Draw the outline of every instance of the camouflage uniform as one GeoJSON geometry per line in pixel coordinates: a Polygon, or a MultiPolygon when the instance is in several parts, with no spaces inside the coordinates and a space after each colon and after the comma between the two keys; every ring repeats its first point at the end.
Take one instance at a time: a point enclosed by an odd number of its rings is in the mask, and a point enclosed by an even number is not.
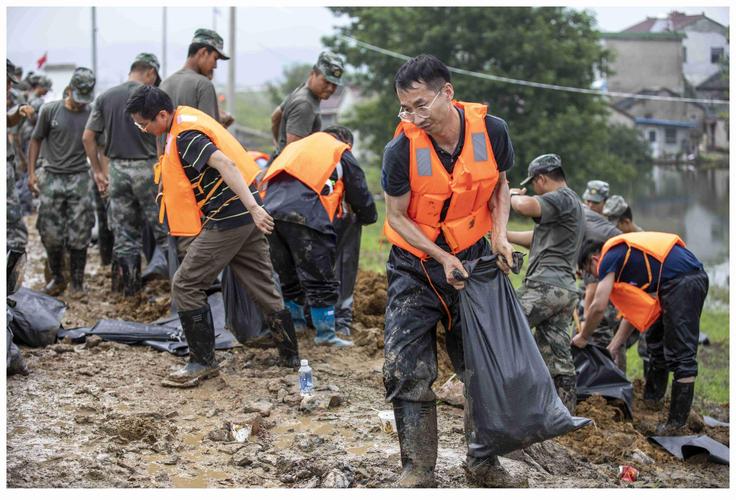
{"type": "Polygon", "coordinates": [[[28,236],[26,226],[22,219],[22,213],[15,182],[15,176],[14,155],[12,146],[6,138],[7,143],[6,164],[7,192],[6,212],[7,228],[7,235],[6,248],[9,250],[14,250],[21,253],[25,251],[28,236]]]}
{"type": "Polygon", "coordinates": [[[557,376],[576,376],[575,367],[573,363],[570,345],[571,338],[569,334],[570,322],[578,297],[577,292],[539,281],[527,280],[518,291],[519,300],[526,316],[530,327],[534,330],[534,335],[541,354],[553,378],[557,376]]]}
{"type": "Polygon", "coordinates": [[[92,228],[94,224],[94,209],[90,189],[91,178],[88,172],[84,172],[69,174],[60,174],[48,172],[44,169],[38,173],[38,179],[40,194],[40,203],[37,227],[43,243],[46,248],[53,248],[86,249],[90,242],[92,228]]]}

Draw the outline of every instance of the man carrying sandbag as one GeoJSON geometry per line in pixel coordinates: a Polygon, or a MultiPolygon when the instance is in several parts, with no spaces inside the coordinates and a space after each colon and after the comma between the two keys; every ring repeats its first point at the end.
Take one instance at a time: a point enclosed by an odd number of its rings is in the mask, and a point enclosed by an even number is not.
{"type": "MultiPolygon", "coordinates": [[[[438,447],[436,397],[431,387],[437,376],[436,326],[441,320],[446,330],[446,346],[456,372],[463,374],[462,332],[458,310],[458,292],[464,285],[460,276],[467,277],[461,261],[475,259],[495,253],[506,259],[498,264],[508,273],[514,250],[505,237],[509,210],[509,195],[505,172],[513,166],[514,152],[505,121],[489,114],[485,104],[455,102],[449,69],[433,55],[421,55],[405,62],[395,75],[395,88],[401,106],[399,114],[400,121],[394,139],[385,147],[382,170],[382,186],[385,194],[387,215],[385,233],[392,246],[387,265],[388,292],[384,337],[384,383],[388,400],[393,403],[401,452],[402,472],[398,487],[430,487],[436,484],[434,473],[438,447]],[[485,236],[490,230],[492,234],[490,245],[485,236]]],[[[465,472],[470,482],[480,486],[515,487],[523,484],[504,471],[495,455],[478,459],[468,454],[465,472]]],[[[471,418],[466,418],[466,437],[475,424],[471,418]]]]}
{"type": "Polygon", "coordinates": [[[533,231],[508,231],[508,241],[530,248],[531,253],[528,270],[523,285],[517,294],[530,327],[534,329],[534,338],[554,381],[558,394],[570,412],[574,414],[576,402],[576,374],[571,351],[569,331],[575,306],[578,300],[575,275],[576,257],[585,233],[585,225],[582,207],[576,193],[567,186],[565,175],[560,157],[555,154],[545,154],[533,159],[528,168],[528,177],[522,182],[522,186],[530,185],[538,196],[526,196],[526,188],[510,190],[511,208],[521,215],[533,218],[536,224],[533,231]]]}
{"type": "Polygon", "coordinates": [[[581,333],[573,338],[572,343],[578,347],[584,347],[601,318],[609,298],[623,315],[622,324],[608,348],[614,357],[618,354],[620,345],[624,344],[635,328],[642,332],[647,331],[647,347],[650,359],[644,392],[644,403],[651,408],[660,408],[667,387],[668,371],[674,372],[668,420],[657,427],[656,435],[680,434],[686,424],[693,400],[695,379],[698,369],[696,357],[698,344],[700,316],[708,289],[708,278],[701,263],[685,246],[684,242],[675,234],[652,232],[632,232],[612,238],[605,242],[592,240],[585,243],[578,258],[579,266],[602,278],[598,285],[589,316],[581,333]]]}

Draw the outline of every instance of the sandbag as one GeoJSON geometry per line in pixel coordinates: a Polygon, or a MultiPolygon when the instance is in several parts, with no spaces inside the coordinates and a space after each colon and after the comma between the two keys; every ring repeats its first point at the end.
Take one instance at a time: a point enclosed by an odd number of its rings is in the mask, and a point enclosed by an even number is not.
{"type": "Polygon", "coordinates": [[[28,375],[28,370],[18,347],[13,341],[13,334],[10,326],[13,318],[13,315],[9,307],[6,306],[6,316],[7,320],[6,327],[6,372],[7,376],[18,374],[28,375]]]}
{"type": "MultiPolygon", "coordinates": [[[[223,271],[221,278],[222,294],[225,310],[226,326],[239,342],[245,345],[260,344],[268,340],[271,336],[260,308],[253,301],[228,265],[223,271]]],[[[274,272],[274,281],[280,293],[280,284],[277,276],[274,272]]]]}
{"type": "Polygon", "coordinates": [[[579,401],[595,394],[599,394],[607,399],[615,399],[623,402],[625,417],[629,419],[633,418],[633,386],[624,373],[620,370],[611,357],[608,350],[596,345],[588,344],[583,350],[572,345],[573,360],[576,368],[577,384],[577,396],[579,401]]]}
{"type": "Polygon", "coordinates": [[[571,431],[590,423],[589,419],[572,417],[558,396],[553,381],[537,347],[515,292],[507,276],[497,267],[495,254],[465,263],[469,276],[464,289],[460,291],[460,313],[463,329],[463,345],[465,368],[466,402],[475,425],[468,446],[470,455],[479,458],[504,454],[571,431]]]}
{"type": "Polygon", "coordinates": [[[695,455],[707,452],[709,461],[720,464],[729,465],[730,461],[729,456],[729,448],[722,444],[705,435],[698,435],[696,436],[651,436],[649,440],[661,446],[677,458],[685,460],[695,455]]]}
{"type": "Polygon", "coordinates": [[[61,301],[51,296],[22,287],[16,292],[8,297],[8,303],[11,308],[13,318],[11,326],[15,341],[31,347],[40,347],[55,343],[57,334],[61,326],[61,321],[67,306],[61,301]]]}
{"type": "Polygon", "coordinates": [[[181,337],[181,330],[173,327],[157,325],[152,325],[141,323],[128,321],[103,319],[97,322],[93,328],[88,333],[88,335],[96,335],[105,340],[113,341],[130,344],[136,344],[148,340],[173,341],[179,341],[181,337]]]}

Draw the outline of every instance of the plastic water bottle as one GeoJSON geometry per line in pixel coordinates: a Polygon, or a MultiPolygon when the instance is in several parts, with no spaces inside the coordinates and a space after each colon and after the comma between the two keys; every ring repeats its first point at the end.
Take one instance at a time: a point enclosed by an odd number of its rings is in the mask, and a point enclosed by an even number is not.
{"type": "Polygon", "coordinates": [[[299,376],[300,392],[301,396],[311,396],[313,392],[313,386],[312,369],[308,364],[308,360],[302,358],[301,362],[301,366],[298,372],[299,376]]]}

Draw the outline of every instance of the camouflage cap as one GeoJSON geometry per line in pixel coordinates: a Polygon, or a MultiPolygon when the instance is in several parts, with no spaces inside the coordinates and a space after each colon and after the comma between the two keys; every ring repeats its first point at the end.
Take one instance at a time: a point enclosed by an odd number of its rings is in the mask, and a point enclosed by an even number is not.
{"type": "Polygon", "coordinates": [[[618,220],[624,213],[628,208],[628,204],[622,196],[618,195],[613,195],[606,201],[602,211],[603,215],[607,217],[612,221],[618,220]]]}
{"type": "Polygon", "coordinates": [[[561,169],[562,165],[561,158],[556,154],[544,154],[537,157],[531,161],[528,167],[528,177],[521,182],[522,187],[529,184],[536,175],[547,173],[556,169],[561,169]]]}
{"type": "Polygon", "coordinates": [[[75,69],[72,77],[70,83],[72,94],[72,99],[77,102],[87,104],[92,102],[94,95],[94,88],[96,81],[93,71],[91,69],[83,67],[79,67],[75,69]]]}
{"type": "Polygon", "coordinates": [[[587,183],[586,191],[585,189],[582,197],[584,201],[590,201],[596,203],[604,202],[608,198],[609,192],[609,185],[607,182],[598,180],[592,180],[587,183]]]}
{"type": "Polygon", "coordinates": [[[39,86],[49,90],[53,87],[53,82],[49,77],[45,76],[41,76],[39,82],[39,86]]]}
{"type": "Polygon", "coordinates": [[[207,45],[215,49],[218,53],[220,58],[226,60],[231,59],[223,52],[224,46],[224,42],[222,37],[218,33],[213,30],[201,28],[195,31],[194,36],[191,43],[199,43],[207,45]]]}
{"type": "Polygon", "coordinates": [[[15,76],[16,68],[14,64],[8,59],[6,57],[6,71],[7,79],[10,79],[12,83],[16,83],[15,84],[19,83],[19,81],[15,76]]]}
{"type": "Polygon", "coordinates": [[[336,85],[343,85],[342,77],[344,72],[344,61],[340,56],[328,51],[322,51],[319,56],[315,68],[324,75],[326,80],[336,85]]]}
{"type": "Polygon", "coordinates": [[[134,59],[132,64],[141,63],[145,64],[155,69],[157,77],[156,81],[153,86],[157,86],[161,83],[160,70],[160,64],[157,58],[154,54],[142,52],[137,55],[134,59]]]}

